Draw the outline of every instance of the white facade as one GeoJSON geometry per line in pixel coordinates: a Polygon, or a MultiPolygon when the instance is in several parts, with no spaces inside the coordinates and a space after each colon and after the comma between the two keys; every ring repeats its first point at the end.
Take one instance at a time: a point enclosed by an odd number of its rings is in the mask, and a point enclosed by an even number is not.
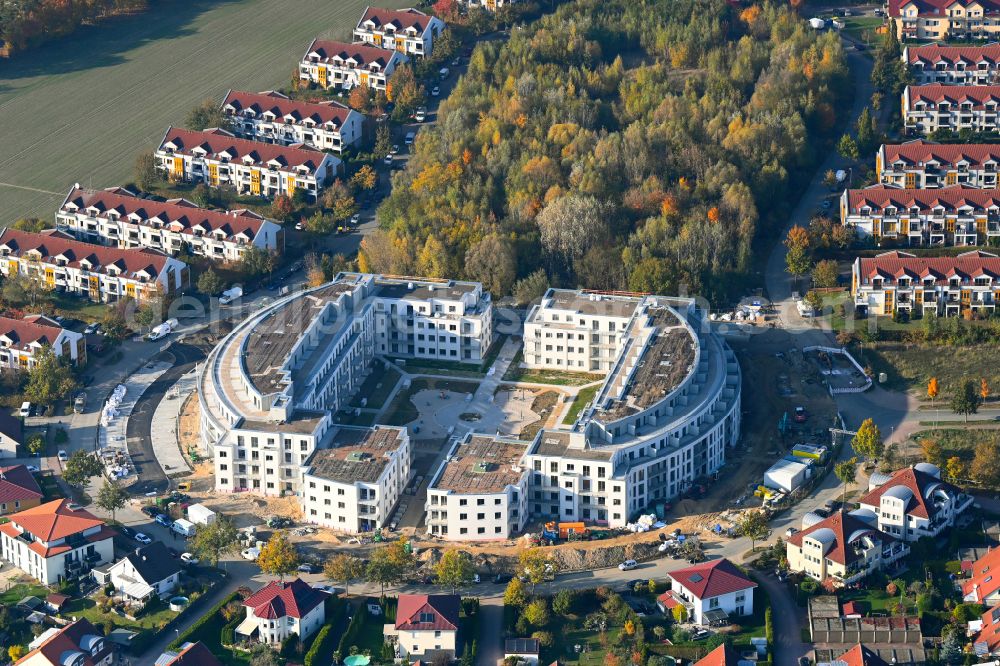
{"type": "Polygon", "coordinates": [[[44,346],[50,348],[55,356],[64,359],[74,366],[86,361],[86,348],[83,334],[60,327],[54,320],[41,315],[30,315],[25,319],[14,319],[0,316],[0,368],[15,370],[29,370],[36,365],[36,356],[44,346]]]}
{"type": "Polygon", "coordinates": [[[239,139],[219,128],[196,132],[170,127],[155,152],[156,167],[172,181],[204,183],[211,187],[232,187],[240,194],[271,198],[282,194],[292,197],[298,191],[304,191],[311,202],[334,179],[341,161],[333,155],[304,146],[281,146],[239,139]]]}
{"type": "Polygon", "coordinates": [[[407,61],[407,56],[401,52],[363,44],[351,44],[319,40],[314,40],[300,62],[298,71],[300,81],[317,86],[323,89],[336,89],[347,90],[363,85],[375,90],[385,91],[389,80],[396,68],[407,61]]]}
{"type": "Polygon", "coordinates": [[[895,538],[909,543],[924,537],[935,537],[955,524],[958,516],[972,505],[973,498],[952,485],[940,480],[940,469],[928,463],[920,463],[913,467],[900,470],[888,477],[880,474],[873,475],[869,482],[869,492],[859,500],[859,507],[873,512],[878,518],[878,529],[895,538]]]}
{"type": "Polygon", "coordinates": [[[943,128],[957,133],[963,129],[973,132],[998,132],[998,106],[1000,102],[1000,86],[944,86],[936,85],[907,86],[903,92],[901,108],[905,131],[910,134],[928,135],[943,128]]]}
{"type": "Polygon", "coordinates": [[[998,169],[1000,165],[1000,147],[987,144],[941,144],[919,140],[914,140],[899,144],[882,144],[876,156],[876,170],[881,184],[907,189],[923,189],[947,187],[956,185],[986,189],[996,188],[998,184],[998,169]]]}
{"type": "Polygon", "coordinates": [[[353,33],[354,40],[417,57],[431,56],[434,43],[441,35],[445,28],[445,23],[440,19],[412,8],[393,10],[367,7],[353,33]]]}
{"type": "Polygon", "coordinates": [[[403,657],[412,658],[418,658],[424,655],[441,651],[455,653],[457,645],[457,630],[400,630],[396,629],[390,634],[395,636],[403,657]]]}
{"type": "Polygon", "coordinates": [[[207,210],[183,199],[158,202],[140,198],[124,188],[112,188],[105,190],[86,190],[75,184],[56,213],[56,228],[82,241],[126,249],[152,249],[174,256],[183,251],[194,255],[227,262],[238,262],[248,248],[255,247],[270,252],[280,252],[283,248],[283,233],[280,225],[248,210],[219,212],[207,210]]]}
{"type": "Polygon", "coordinates": [[[464,439],[454,443],[449,453],[435,472],[428,487],[425,505],[425,520],[428,533],[451,541],[507,540],[514,537],[522,531],[527,521],[529,512],[527,502],[530,473],[521,463],[527,445],[518,440],[470,434],[464,439]]]}
{"type": "Polygon", "coordinates": [[[410,479],[412,454],[407,429],[384,426],[373,429],[342,427],[334,437],[329,448],[315,451],[304,466],[301,499],[303,514],[306,520],[335,530],[353,533],[368,532],[387,526],[392,512],[410,479]]]}
{"type": "Polygon", "coordinates": [[[222,110],[232,120],[232,129],[237,136],[253,140],[283,145],[304,144],[320,150],[330,150],[338,154],[360,142],[363,134],[364,115],[335,101],[314,103],[292,100],[278,92],[250,93],[229,90],[222,104],[222,110]]]}
{"type": "Polygon", "coordinates": [[[163,598],[174,592],[178,585],[181,572],[177,571],[160,580],[146,581],[127,556],[111,567],[110,572],[110,581],[118,594],[136,599],[143,599],[150,595],[154,595],[163,598]]]}
{"type": "Polygon", "coordinates": [[[904,47],[902,56],[903,62],[908,64],[917,85],[939,84],[946,85],[992,85],[1000,82],[1000,45],[994,44],[979,46],[949,46],[938,44],[904,47]]]}

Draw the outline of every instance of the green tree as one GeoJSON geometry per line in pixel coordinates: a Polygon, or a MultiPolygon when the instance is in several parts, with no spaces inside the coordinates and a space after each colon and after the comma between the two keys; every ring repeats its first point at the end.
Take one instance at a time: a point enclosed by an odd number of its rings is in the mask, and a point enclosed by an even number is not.
{"type": "Polygon", "coordinates": [[[834,469],[836,477],[844,484],[843,504],[846,504],[846,498],[848,486],[855,481],[857,468],[857,458],[853,457],[836,464],[834,469]]]}
{"type": "Polygon", "coordinates": [[[968,422],[968,415],[977,413],[981,399],[978,393],[976,385],[971,379],[965,379],[957,386],[951,401],[951,410],[957,414],[961,414],[965,416],[965,421],[968,422]]]}
{"type": "Polygon", "coordinates": [[[136,159],[134,170],[135,181],[143,191],[149,191],[154,189],[163,183],[163,179],[160,172],[157,168],[156,158],[153,150],[146,150],[139,153],[136,159]]]}
{"type": "Polygon", "coordinates": [[[215,101],[210,99],[206,99],[193,108],[189,112],[185,123],[188,129],[199,131],[211,128],[229,129],[230,125],[229,119],[223,111],[221,106],[215,101]]]}
{"type": "Polygon", "coordinates": [[[389,155],[393,146],[390,131],[387,123],[380,123],[376,131],[374,147],[374,154],[379,157],[383,157],[389,155]]]}
{"type": "Polygon", "coordinates": [[[275,650],[266,643],[257,643],[250,648],[250,655],[249,666],[280,666],[281,662],[275,650]]]}
{"type": "Polygon", "coordinates": [[[304,226],[306,230],[312,233],[322,235],[326,235],[332,232],[335,224],[333,216],[325,214],[321,211],[317,211],[306,220],[304,226]]]}
{"type": "Polygon", "coordinates": [[[550,615],[546,599],[535,599],[528,604],[524,609],[523,614],[526,621],[534,627],[543,628],[548,625],[550,619],[550,615]]]}
{"type": "Polygon", "coordinates": [[[102,333],[106,338],[116,342],[123,340],[128,334],[128,326],[121,308],[108,308],[101,322],[102,333]]]}
{"type": "Polygon", "coordinates": [[[106,479],[98,492],[96,503],[97,506],[111,513],[113,522],[115,520],[116,512],[127,504],[129,497],[128,493],[115,481],[106,479]]]}
{"type": "Polygon", "coordinates": [[[832,288],[837,286],[839,275],[839,270],[838,263],[834,260],[821,260],[814,265],[812,273],[813,282],[816,287],[823,288],[832,288]]]}
{"type": "Polygon", "coordinates": [[[339,582],[343,584],[345,588],[345,595],[349,595],[349,586],[353,581],[361,578],[364,574],[364,565],[362,561],[356,557],[345,553],[339,553],[328,559],[324,565],[324,574],[327,579],[333,582],[339,582]]]}
{"type": "Polygon", "coordinates": [[[225,283],[216,271],[210,267],[201,274],[197,281],[197,287],[198,291],[206,295],[213,296],[221,292],[225,288],[225,283]]]}
{"type": "Polygon", "coordinates": [[[518,557],[519,569],[519,575],[523,575],[531,586],[532,595],[537,584],[541,583],[556,573],[556,564],[553,556],[537,546],[521,550],[518,557]]]}
{"type": "Polygon", "coordinates": [[[14,222],[13,227],[14,229],[36,233],[38,233],[50,227],[50,223],[38,218],[31,217],[27,218],[20,218],[14,222]]]}
{"type": "Polygon", "coordinates": [[[28,379],[24,391],[24,395],[27,400],[41,405],[50,405],[69,396],[77,387],[77,383],[73,375],[72,369],[64,359],[57,357],[47,344],[35,353],[35,364],[28,370],[28,379]]]}
{"type": "Polygon", "coordinates": [[[495,234],[490,234],[479,241],[466,252],[465,271],[469,278],[482,283],[484,288],[496,297],[506,295],[512,287],[516,276],[516,261],[509,243],[495,234]]]}
{"type": "Polygon", "coordinates": [[[221,558],[226,555],[236,553],[239,549],[240,544],[238,531],[231,519],[226,516],[220,516],[209,525],[200,524],[196,526],[195,533],[191,540],[190,545],[191,550],[199,559],[216,567],[221,558]]]}
{"type": "Polygon", "coordinates": [[[822,312],[824,301],[822,294],[814,290],[810,290],[806,294],[803,300],[812,308],[813,312],[818,314],[822,312]]]}
{"type": "Polygon", "coordinates": [[[40,434],[36,434],[29,437],[27,443],[27,447],[30,454],[34,456],[40,456],[45,451],[46,445],[45,438],[40,434]]]}
{"type": "Polygon", "coordinates": [[[516,608],[522,608],[527,604],[528,598],[523,583],[518,576],[514,576],[508,583],[505,589],[504,596],[504,605],[516,608]]]}
{"type": "Polygon", "coordinates": [[[867,105],[862,111],[856,123],[857,135],[857,145],[860,153],[867,154],[873,151],[876,147],[878,139],[876,132],[876,123],[867,105]]]}
{"type": "Polygon", "coordinates": [[[837,145],[837,149],[839,154],[846,159],[854,161],[860,159],[860,151],[857,142],[848,134],[843,134],[837,145]]]}
{"type": "Polygon", "coordinates": [[[253,277],[272,272],[275,266],[275,257],[265,249],[256,246],[252,246],[244,251],[239,261],[239,270],[245,275],[253,277]]]}
{"type": "Polygon", "coordinates": [[[548,278],[544,270],[539,269],[516,283],[513,289],[515,301],[521,306],[526,305],[541,297],[548,288],[549,284],[548,278]]]}
{"type": "Polygon", "coordinates": [[[1000,485],[1000,444],[994,441],[984,440],[977,443],[973,459],[969,469],[969,474],[976,483],[985,487],[994,488],[1000,485]]]}
{"type": "Polygon", "coordinates": [[[378,175],[374,168],[366,164],[361,167],[351,178],[351,184],[355,187],[364,190],[373,190],[377,186],[378,180],[378,175]]]}
{"type": "Polygon", "coordinates": [[[741,514],[736,522],[741,534],[751,540],[751,552],[755,551],[755,545],[756,541],[765,539],[769,531],[767,521],[763,511],[757,510],[747,510],[741,514]]]}
{"type": "Polygon", "coordinates": [[[38,275],[26,275],[20,273],[7,277],[3,282],[2,292],[3,300],[9,305],[19,307],[30,306],[33,310],[51,297],[51,291],[38,275]]]}
{"type": "Polygon", "coordinates": [[[855,452],[867,460],[873,460],[881,457],[884,451],[884,446],[880,430],[876,424],[874,424],[873,419],[869,418],[862,423],[852,441],[852,446],[855,452]]]}
{"type": "Polygon", "coordinates": [[[576,594],[574,590],[567,589],[563,589],[557,592],[552,601],[552,610],[557,614],[564,617],[572,614],[576,598],[576,594]]]}
{"type": "Polygon", "coordinates": [[[263,573],[278,576],[281,580],[286,575],[294,572],[299,565],[300,559],[295,547],[290,543],[283,532],[275,532],[263,547],[257,559],[257,563],[263,573]]]}
{"type": "Polygon", "coordinates": [[[688,617],[687,609],[681,604],[677,604],[672,610],[671,613],[674,619],[677,624],[682,624],[686,622],[688,617]]]}
{"type": "Polygon", "coordinates": [[[381,590],[381,595],[384,596],[386,586],[398,583],[403,579],[405,568],[394,555],[391,551],[391,544],[376,549],[372,554],[365,568],[365,577],[368,582],[380,584],[381,590]]]}
{"type": "Polygon", "coordinates": [[[94,455],[82,450],[77,450],[70,455],[63,467],[63,480],[70,485],[85,491],[92,477],[99,476],[103,470],[101,463],[94,455]]]}
{"type": "Polygon", "coordinates": [[[473,563],[467,555],[455,549],[448,549],[442,555],[435,567],[435,573],[438,583],[452,589],[452,594],[456,593],[457,588],[465,586],[472,582],[475,571],[473,563]]]}

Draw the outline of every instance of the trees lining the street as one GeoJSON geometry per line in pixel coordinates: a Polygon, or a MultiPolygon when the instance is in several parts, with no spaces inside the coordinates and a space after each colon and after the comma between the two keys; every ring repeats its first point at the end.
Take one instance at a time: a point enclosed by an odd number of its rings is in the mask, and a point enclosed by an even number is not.
{"type": "Polygon", "coordinates": [[[113,522],[115,519],[117,510],[121,509],[127,504],[129,496],[127,492],[120,484],[112,480],[106,479],[100,489],[95,503],[99,507],[111,513],[113,522]]]}
{"type": "Polygon", "coordinates": [[[283,532],[275,532],[262,548],[256,562],[263,573],[274,575],[282,579],[287,575],[293,573],[299,565],[300,559],[295,547],[289,541],[283,532]]]}
{"type": "Polygon", "coordinates": [[[216,566],[222,557],[237,552],[239,548],[239,532],[231,519],[221,514],[215,521],[208,525],[200,524],[196,526],[195,533],[190,543],[191,551],[201,560],[216,566]]]}
{"type": "Polygon", "coordinates": [[[863,421],[852,441],[852,445],[855,452],[867,460],[871,460],[879,458],[883,455],[884,447],[880,430],[871,417],[863,421]]]}
{"type": "Polygon", "coordinates": [[[974,381],[970,379],[963,379],[956,387],[950,403],[951,409],[954,413],[964,415],[966,423],[968,421],[969,414],[977,414],[981,399],[974,381]]]}

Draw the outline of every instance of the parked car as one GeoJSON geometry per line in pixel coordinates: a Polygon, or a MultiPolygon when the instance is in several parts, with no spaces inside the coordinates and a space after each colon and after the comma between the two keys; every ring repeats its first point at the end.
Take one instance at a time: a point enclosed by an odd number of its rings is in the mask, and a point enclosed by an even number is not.
{"type": "Polygon", "coordinates": [[[157,507],[152,505],[142,507],[141,512],[151,518],[154,518],[163,512],[157,507]]]}
{"type": "Polygon", "coordinates": [[[245,548],[242,552],[241,550],[241,555],[244,559],[253,561],[257,559],[260,554],[260,549],[256,547],[245,548]]]}
{"type": "Polygon", "coordinates": [[[137,534],[135,529],[125,526],[123,526],[119,529],[122,535],[127,538],[135,538],[136,534],[137,534]]]}
{"type": "Polygon", "coordinates": [[[434,86],[430,92],[431,96],[434,97],[438,97],[440,94],[440,87],[438,86],[434,86]]]}
{"type": "Polygon", "coordinates": [[[693,641],[697,641],[704,640],[711,636],[711,632],[705,629],[699,629],[692,634],[691,639],[693,641]]]}
{"type": "Polygon", "coordinates": [[[627,571],[632,570],[638,567],[637,561],[633,559],[627,559],[618,565],[619,570],[623,571],[627,571]]]}
{"type": "Polygon", "coordinates": [[[796,423],[804,423],[808,419],[808,415],[804,407],[800,406],[796,406],[794,412],[794,419],[796,423]]]}
{"type": "Polygon", "coordinates": [[[302,573],[313,574],[318,573],[319,569],[316,565],[309,563],[303,563],[298,566],[297,570],[302,573]]]}
{"type": "Polygon", "coordinates": [[[304,227],[302,223],[303,222],[297,222],[295,225],[295,230],[301,231],[304,227]]]}
{"type": "Polygon", "coordinates": [[[21,406],[18,413],[20,417],[24,418],[30,416],[32,412],[32,406],[30,402],[24,401],[21,406]]]}
{"type": "Polygon", "coordinates": [[[411,131],[406,134],[404,141],[405,145],[412,146],[414,142],[415,138],[415,132],[411,131]]]}
{"type": "Polygon", "coordinates": [[[26,468],[29,473],[35,474],[40,472],[39,468],[33,465],[25,465],[26,468]]]}
{"type": "Polygon", "coordinates": [[[59,461],[64,462],[68,461],[69,456],[66,450],[59,450],[57,454],[57,457],[59,461]]]}
{"type": "Polygon", "coordinates": [[[383,163],[386,165],[392,165],[393,163],[393,159],[394,159],[392,154],[387,154],[383,159],[383,163]]]}
{"type": "Polygon", "coordinates": [[[481,583],[481,579],[480,575],[477,573],[473,575],[472,582],[473,584],[477,584],[481,583]]]}
{"type": "Polygon", "coordinates": [[[82,413],[85,408],[87,400],[87,396],[85,392],[80,392],[74,400],[74,404],[73,408],[75,413],[82,413]]]}
{"type": "Polygon", "coordinates": [[[446,67],[442,67],[439,71],[439,75],[442,80],[447,79],[450,74],[450,70],[446,67]]]}
{"type": "Polygon", "coordinates": [[[88,325],[84,330],[84,334],[90,335],[91,334],[96,334],[100,329],[100,322],[95,322],[88,325]]]}
{"type": "Polygon", "coordinates": [[[786,539],[788,537],[794,536],[793,535],[798,532],[798,529],[794,527],[789,527],[785,532],[786,539]]]}
{"type": "Polygon", "coordinates": [[[294,524],[292,520],[288,518],[277,516],[272,516],[266,522],[267,526],[273,529],[278,529],[291,526],[294,524]]]}
{"type": "Polygon", "coordinates": [[[153,541],[150,537],[143,533],[138,532],[133,536],[134,540],[142,544],[147,545],[153,541]]]}
{"type": "Polygon", "coordinates": [[[165,527],[169,528],[173,522],[166,514],[161,513],[155,516],[154,521],[158,524],[165,527]]]}
{"type": "Polygon", "coordinates": [[[351,216],[350,221],[351,226],[356,226],[361,223],[360,222],[360,213],[356,213],[351,216]]]}
{"type": "Polygon", "coordinates": [[[188,552],[183,552],[180,556],[181,561],[188,565],[196,565],[199,563],[199,559],[192,554],[188,552]]]}

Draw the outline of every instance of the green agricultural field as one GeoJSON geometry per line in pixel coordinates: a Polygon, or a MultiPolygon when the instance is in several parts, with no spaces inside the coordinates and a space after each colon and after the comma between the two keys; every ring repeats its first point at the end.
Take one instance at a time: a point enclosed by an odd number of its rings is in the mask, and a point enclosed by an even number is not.
{"type": "MultiPolygon", "coordinates": [[[[0,226],[29,215],[49,219],[74,181],[91,187],[106,187],[131,181],[135,156],[142,150],[155,147],[169,124],[182,125],[190,108],[207,97],[220,100],[229,88],[260,90],[286,86],[313,37],[349,39],[367,0],[298,0],[292,4],[265,0],[157,0],[149,12],[82,29],[73,35],[0,64],[0,111],[5,119],[0,135],[0,226]]],[[[400,7],[410,4],[403,0],[382,0],[381,6],[400,7]]]]}

